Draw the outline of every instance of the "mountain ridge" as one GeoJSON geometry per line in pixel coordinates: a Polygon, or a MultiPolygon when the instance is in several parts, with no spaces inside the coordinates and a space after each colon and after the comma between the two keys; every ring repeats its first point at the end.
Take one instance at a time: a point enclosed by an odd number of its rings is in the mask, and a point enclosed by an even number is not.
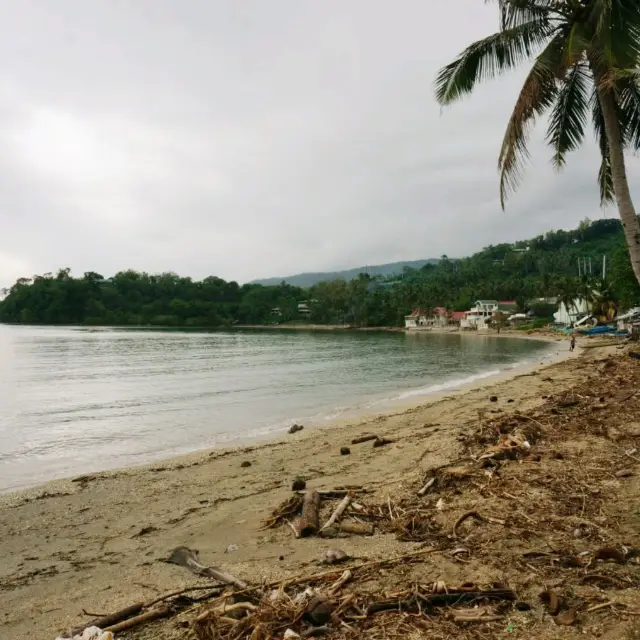
{"type": "Polygon", "coordinates": [[[393,262],[376,265],[370,265],[335,271],[317,272],[304,272],[283,277],[272,277],[253,280],[248,284],[257,284],[265,286],[279,285],[283,281],[287,284],[300,287],[310,287],[320,282],[341,279],[349,281],[355,278],[361,273],[367,273],[372,276],[383,276],[400,275],[404,268],[419,269],[426,264],[436,264],[440,260],[435,258],[393,262]]]}

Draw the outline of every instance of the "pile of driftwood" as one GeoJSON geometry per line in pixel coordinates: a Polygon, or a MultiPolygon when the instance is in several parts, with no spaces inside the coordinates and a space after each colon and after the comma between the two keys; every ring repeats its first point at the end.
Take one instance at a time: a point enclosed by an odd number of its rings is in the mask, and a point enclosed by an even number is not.
{"type": "Polygon", "coordinates": [[[428,616],[447,615],[455,622],[489,622],[503,619],[505,608],[511,608],[517,597],[513,590],[498,584],[482,588],[469,584],[453,588],[439,581],[427,584],[414,584],[412,588],[367,595],[345,590],[351,582],[363,581],[385,568],[422,561],[426,555],[433,553],[435,549],[423,549],[416,552],[382,560],[354,564],[344,571],[335,570],[297,577],[235,592],[222,596],[201,611],[190,625],[197,640],[264,640],[280,638],[313,638],[330,636],[339,637],[366,632],[368,637],[374,637],[383,619],[386,638],[403,636],[400,628],[423,629],[428,616]]]}

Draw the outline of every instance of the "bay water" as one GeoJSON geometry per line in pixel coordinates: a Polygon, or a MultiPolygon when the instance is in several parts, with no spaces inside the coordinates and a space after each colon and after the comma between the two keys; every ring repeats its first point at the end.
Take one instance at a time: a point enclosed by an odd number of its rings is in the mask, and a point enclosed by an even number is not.
{"type": "Polygon", "coordinates": [[[545,342],[462,334],[362,332],[247,331],[212,332],[0,326],[0,491],[15,490],[58,478],[139,464],[203,448],[239,444],[284,431],[294,422],[310,427],[335,419],[385,411],[402,402],[413,401],[544,358],[558,348],[545,342]]]}

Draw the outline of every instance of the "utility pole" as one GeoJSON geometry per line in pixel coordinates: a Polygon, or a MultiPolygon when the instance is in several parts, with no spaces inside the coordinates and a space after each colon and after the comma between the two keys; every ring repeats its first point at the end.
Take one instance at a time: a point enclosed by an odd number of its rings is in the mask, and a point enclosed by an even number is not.
{"type": "Polygon", "coordinates": [[[603,283],[606,277],[606,255],[603,255],[602,277],[603,283]]]}

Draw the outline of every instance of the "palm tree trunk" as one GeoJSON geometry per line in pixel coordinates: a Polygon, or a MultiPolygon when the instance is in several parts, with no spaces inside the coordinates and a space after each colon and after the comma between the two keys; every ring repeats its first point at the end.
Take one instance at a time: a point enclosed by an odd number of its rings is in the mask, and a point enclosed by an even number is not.
{"type": "MultiPolygon", "coordinates": [[[[616,104],[612,92],[599,86],[597,90],[605,123],[605,126],[609,149],[613,183],[616,201],[623,227],[628,247],[631,264],[636,278],[640,284],[640,226],[631,197],[626,170],[622,139],[616,104]]],[[[600,84],[600,78],[596,77],[596,84],[600,84]]]]}

